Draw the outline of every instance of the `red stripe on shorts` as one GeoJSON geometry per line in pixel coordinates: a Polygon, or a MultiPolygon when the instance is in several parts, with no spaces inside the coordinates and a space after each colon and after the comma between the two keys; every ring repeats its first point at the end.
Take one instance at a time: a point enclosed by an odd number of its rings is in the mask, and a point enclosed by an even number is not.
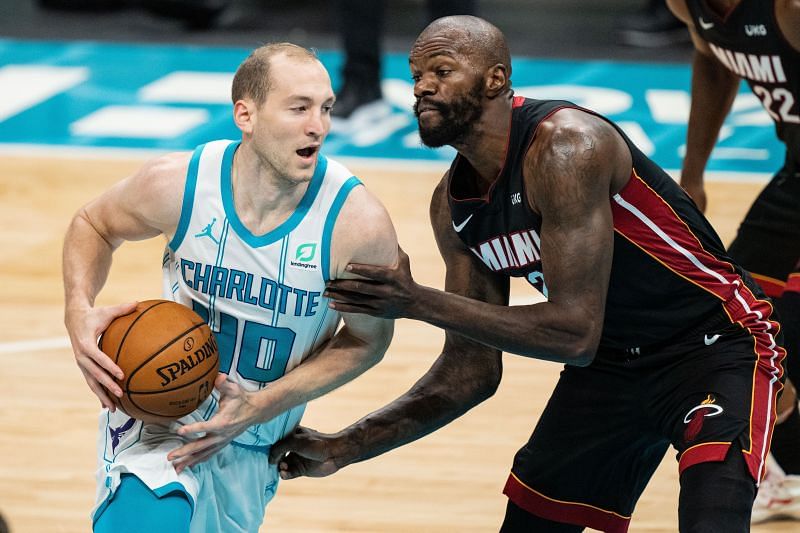
{"type": "Polygon", "coordinates": [[[627,533],[631,518],[584,503],[562,501],[549,498],[529,487],[516,477],[512,472],[509,476],[503,491],[516,505],[534,515],[551,521],[588,527],[608,533],[627,533]]]}

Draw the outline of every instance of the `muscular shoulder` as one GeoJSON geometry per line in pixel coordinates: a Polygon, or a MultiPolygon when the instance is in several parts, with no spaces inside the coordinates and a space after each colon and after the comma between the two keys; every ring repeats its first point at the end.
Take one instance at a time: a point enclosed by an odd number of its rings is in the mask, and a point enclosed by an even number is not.
{"type": "Polygon", "coordinates": [[[148,185],[157,193],[173,193],[177,190],[182,193],[192,152],[173,152],[148,160],[133,177],[133,181],[140,185],[148,185]]]}
{"type": "Polygon", "coordinates": [[[163,155],[153,159],[144,164],[138,173],[133,176],[127,187],[128,200],[140,202],[139,211],[143,218],[169,235],[177,224],[182,203],[189,163],[191,156],[191,152],[176,152],[163,155]]]}
{"type": "Polygon", "coordinates": [[[595,115],[575,108],[564,108],[557,111],[541,122],[537,131],[537,139],[542,139],[548,141],[548,145],[555,146],[573,146],[576,141],[588,139],[599,139],[610,130],[614,130],[609,123],[595,115]]]}
{"type": "Polygon", "coordinates": [[[604,165],[623,152],[624,144],[622,138],[613,126],[605,120],[593,114],[575,108],[567,108],[558,111],[542,122],[537,131],[536,138],[528,157],[529,163],[539,166],[559,165],[566,168],[589,164],[604,165]],[[611,157],[599,157],[605,155],[611,157]]]}
{"type": "Polygon", "coordinates": [[[619,190],[627,181],[632,165],[630,150],[617,130],[607,121],[595,115],[581,110],[568,108],[560,110],[540,124],[535,140],[526,158],[525,179],[528,186],[528,199],[532,207],[537,210],[544,202],[559,198],[569,201],[579,201],[579,192],[588,188],[609,191],[619,190]]]}
{"type": "Polygon", "coordinates": [[[133,174],[117,183],[103,194],[85,206],[87,216],[92,218],[96,226],[106,228],[106,233],[127,240],[136,240],[153,236],[159,233],[171,235],[174,231],[179,219],[190,153],[171,153],[147,161],[133,174]]]}
{"type": "Polygon", "coordinates": [[[356,186],[349,194],[337,218],[333,231],[331,252],[334,277],[342,277],[347,263],[358,263],[391,266],[396,265],[398,254],[398,246],[396,233],[388,213],[380,200],[363,186],[356,186]]]}

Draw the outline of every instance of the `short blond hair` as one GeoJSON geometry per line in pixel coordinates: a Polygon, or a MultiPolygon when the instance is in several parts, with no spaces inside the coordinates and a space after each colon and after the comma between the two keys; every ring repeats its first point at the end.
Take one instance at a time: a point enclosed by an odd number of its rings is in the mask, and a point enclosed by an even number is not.
{"type": "Polygon", "coordinates": [[[288,42],[281,42],[264,45],[252,51],[248,57],[239,65],[233,79],[231,93],[233,103],[245,98],[251,98],[258,106],[265,101],[268,93],[272,86],[270,68],[272,58],[281,54],[294,59],[320,61],[314,51],[288,42]]]}

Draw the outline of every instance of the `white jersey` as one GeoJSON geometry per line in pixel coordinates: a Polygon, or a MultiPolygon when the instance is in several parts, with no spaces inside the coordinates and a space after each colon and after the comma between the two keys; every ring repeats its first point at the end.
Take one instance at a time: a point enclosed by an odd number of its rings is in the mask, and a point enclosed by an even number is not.
{"type": "MultiPolygon", "coordinates": [[[[331,279],[331,239],[335,220],[351,189],[361,183],[341,165],[320,155],[313,177],[295,212],[281,225],[265,235],[255,236],[241,223],[234,209],[231,176],[233,156],[240,142],[214,141],[196,148],[189,165],[182,208],[176,234],[168,244],[163,259],[164,297],[191,307],[210,324],[219,345],[220,370],[251,392],[269,386],[335,334],[340,315],[327,307],[327,299],[322,297],[326,280],[331,279]]],[[[124,474],[134,474],[159,496],[176,489],[185,492],[193,508],[191,532],[257,530],[262,520],[266,504],[274,494],[279,478],[276,466],[268,464],[264,452],[299,423],[305,406],[299,405],[265,423],[251,427],[209,460],[177,474],[166,454],[195,438],[176,435],[181,425],[210,419],[217,410],[219,394],[215,391],[196,411],[168,425],[144,424],[120,411],[102,410],[99,420],[97,489],[96,504],[92,514],[95,521],[110,502],[124,474]]]]}
{"type": "MultiPolygon", "coordinates": [[[[320,155],[316,169],[305,194],[294,213],[281,225],[264,235],[254,236],[237,217],[233,201],[231,175],[233,156],[239,142],[215,141],[197,148],[190,162],[180,219],[175,235],[166,248],[163,266],[164,296],[191,307],[208,322],[216,337],[219,348],[220,370],[247,390],[253,391],[267,386],[293,368],[334,334],[340,317],[338,312],[329,309],[322,293],[331,274],[330,252],[332,231],[336,217],[350,190],[360,183],[345,167],[320,155]]],[[[304,406],[297,406],[290,417],[288,413],[260,426],[254,426],[235,441],[249,445],[270,445],[298,422],[304,406]]],[[[214,397],[199,408],[205,419],[213,415],[215,405],[214,397]]]]}

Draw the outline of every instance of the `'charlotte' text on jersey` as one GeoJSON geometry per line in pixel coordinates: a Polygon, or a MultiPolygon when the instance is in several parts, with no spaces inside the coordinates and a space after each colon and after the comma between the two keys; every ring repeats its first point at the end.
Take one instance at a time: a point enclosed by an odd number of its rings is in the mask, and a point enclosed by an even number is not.
{"type": "Polygon", "coordinates": [[[180,263],[181,276],[188,287],[199,292],[245,303],[283,314],[293,314],[293,316],[315,316],[319,304],[320,292],[308,291],[283,284],[270,279],[236,269],[200,263],[181,258],[180,263]]]}

